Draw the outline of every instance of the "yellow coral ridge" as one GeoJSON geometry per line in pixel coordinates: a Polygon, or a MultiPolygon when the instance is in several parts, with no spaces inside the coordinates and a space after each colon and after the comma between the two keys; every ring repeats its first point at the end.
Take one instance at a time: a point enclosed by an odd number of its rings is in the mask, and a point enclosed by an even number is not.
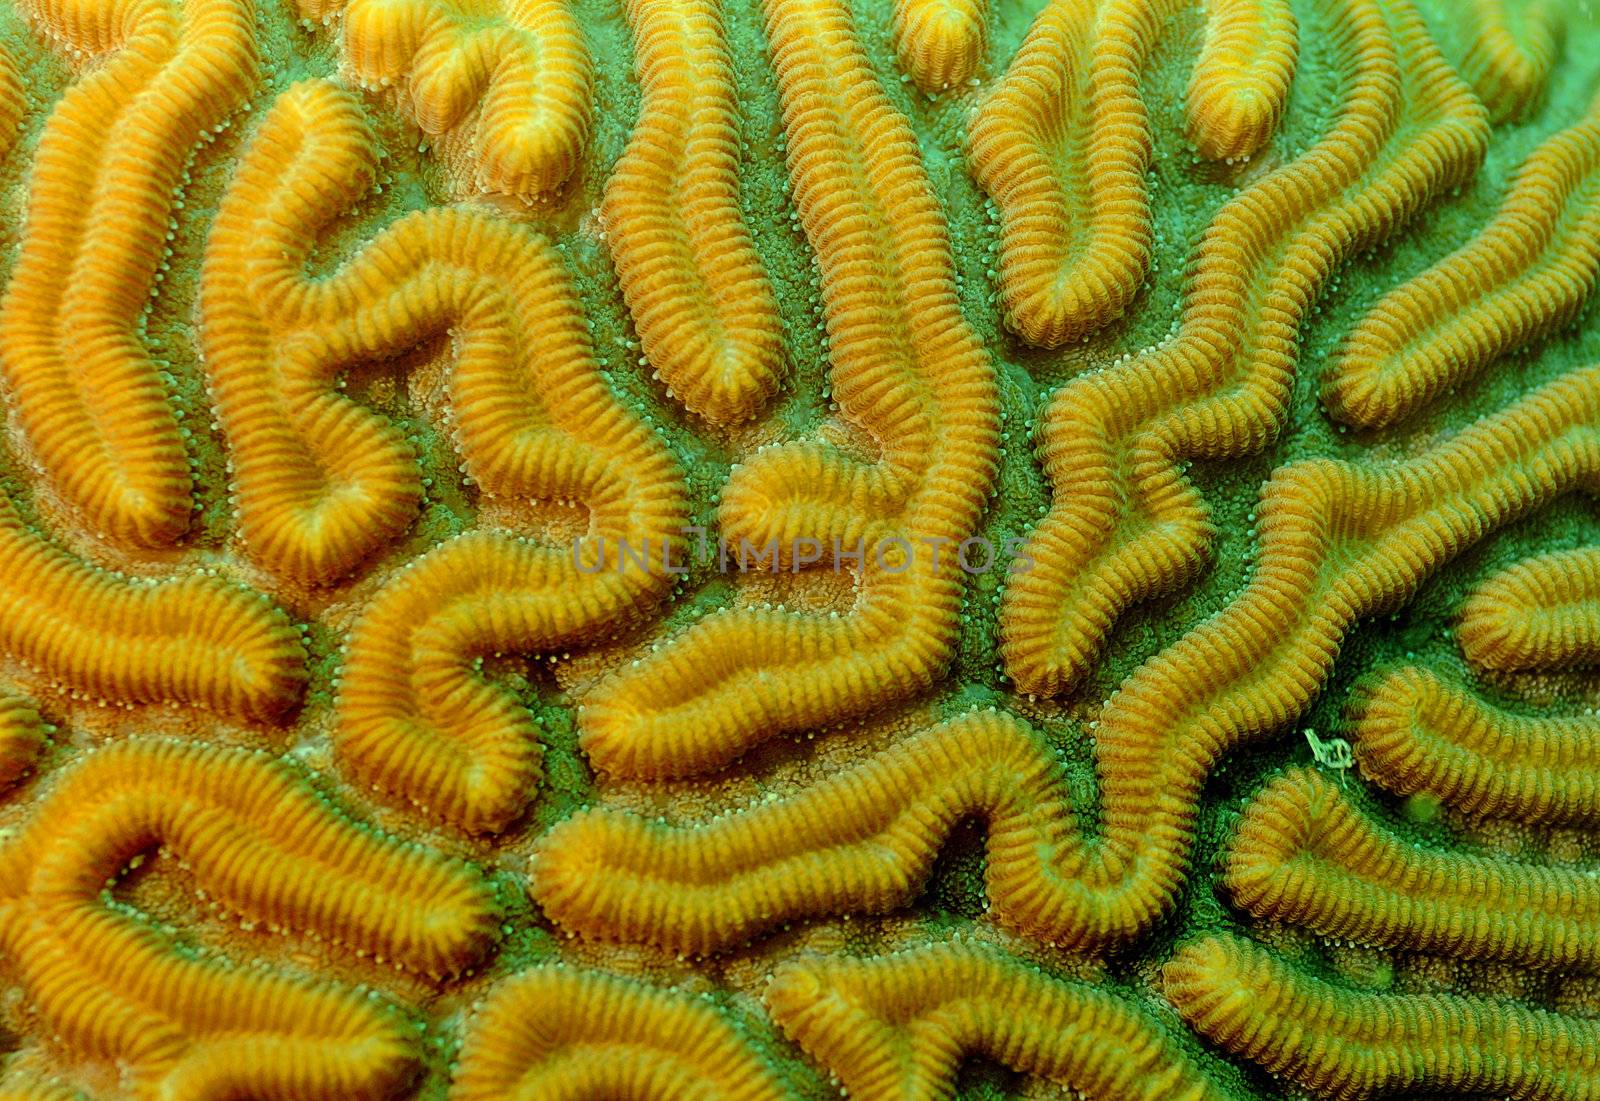
{"type": "Polygon", "coordinates": [[[1398,837],[1354,808],[1336,783],[1314,771],[1299,769],[1274,779],[1247,806],[1227,855],[1224,880],[1236,903],[1258,917],[1282,921],[1364,944],[1446,952],[1468,958],[1507,960],[1538,967],[1592,970],[1600,958],[1600,882],[1585,870],[1524,864],[1507,860],[1421,848],[1398,837]]]}
{"type": "Polygon", "coordinates": [[[1520,168],[1496,216],[1477,238],[1423,274],[1388,293],[1350,334],[1337,364],[1324,380],[1323,399],[1333,417],[1368,428],[1391,426],[1510,349],[1520,347],[1573,319],[1593,289],[1600,269],[1600,104],[1599,100],[1588,118],[1544,142],[1520,168]]]}
{"type": "Polygon", "coordinates": [[[540,759],[536,723],[512,691],[485,675],[478,660],[492,654],[538,651],[616,633],[660,597],[671,561],[662,547],[675,536],[680,500],[676,478],[662,471],[656,484],[615,485],[623,475],[644,475],[647,469],[618,462],[605,477],[606,515],[601,516],[605,559],[587,549],[551,548],[485,532],[463,535],[410,564],[375,598],[352,633],[339,696],[335,744],[340,755],[360,776],[473,833],[503,829],[524,809],[538,779],[540,759]],[[633,548],[653,548],[647,565],[612,549],[624,540],[633,548]]]}
{"type": "Polygon", "coordinates": [[[1288,0],[1211,0],[1205,36],[1188,88],[1189,136],[1203,156],[1213,159],[1228,159],[1253,155],[1266,144],[1283,113],[1299,50],[1297,25],[1288,0]]]}
{"type": "Polygon", "coordinates": [[[682,478],[660,439],[620,405],[600,376],[580,314],[555,251],[533,233],[485,214],[446,208],[411,215],[390,228],[330,279],[309,283],[301,270],[315,227],[369,179],[375,156],[369,131],[352,96],[325,82],[307,82],[282,95],[253,144],[220,216],[206,272],[206,324],[218,401],[237,454],[242,528],[256,554],[296,577],[326,580],[358,561],[414,514],[421,475],[396,429],[332,392],[330,367],[452,330],[455,340],[454,403],[466,467],[491,493],[588,503],[594,529],[579,547],[536,547],[509,537],[470,534],[413,563],[380,592],[353,631],[339,699],[335,745],[357,774],[470,830],[500,829],[523,808],[537,775],[537,747],[527,711],[475,667],[479,658],[504,651],[526,652],[617,629],[661,594],[671,579],[664,566],[685,518],[682,478]],[[262,307],[279,309],[286,325],[268,327],[262,307]]]}
{"type": "Polygon", "coordinates": [[[645,95],[638,125],[606,188],[604,211],[610,245],[623,293],[636,321],[643,349],[652,367],[688,408],[718,425],[742,421],[753,415],[776,391],[782,351],[777,301],[740,209],[737,174],[739,156],[738,109],[731,56],[724,32],[720,0],[631,0],[626,7],[634,30],[637,72],[645,95]]]}
{"type": "MultiPolygon", "coordinates": [[[[430,257],[428,234],[395,229],[327,280],[310,280],[303,271],[318,231],[334,212],[348,208],[369,186],[378,150],[353,97],[326,83],[296,85],[277,99],[224,196],[208,242],[200,296],[201,335],[212,399],[232,451],[239,538],[255,561],[278,576],[309,584],[335,580],[412,522],[422,495],[421,477],[411,447],[388,421],[364,409],[336,389],[339,371],[352,362],[401,350],[464,318],[450,307],[487,296],[480,281],[445,254],[430,257]]],[[[489,309],[489,319],[463,333],[461,358],[494,367],[514,345],[489,309]]],[[[423,217],[405,222],[411,230],[425,229],[423,217]]]]}
{"type": "Polygon", "coordinates": [[[1164,968],[1164,992],[1191,1025],[1220,1045],[1330,1101],[1353,1101],[1415,1089],[1561,1101],[1592,1101],[1600,1096],[1600,1024],[1481,998],[1431,994],[1401,995],[1372,994],[1335,987],[1238,936],[1219,935],[1184,944],[1164,968]]]}
{"type": "Polygon", "coordinates": [[[897,1101],[904,1098],[954,1099],[957,1074],[964,1057],[981,1053],[1016,1070],[1055,1082],[1097,1101],[1222,1101],[1231,1096],[1211,1080],[1163,1031],[1162,1025],[1128,1001],[1086,985],[1058,980],[996,949],[974,944],[948,943],[872,959],[800,958],[777,970],[764,998],[782,1029],[839,1078],[850,1097],[862,1101],[897,1101]]]}
{"type": "Polygon", "coordinates": [[[460,152],[470,182],[483,190],[533,199],[555,191],[577,168],[591,126],[593,110],[593,66],[570,0],[295,0],[305,16],[327,21],[342,8],[341,58],[352,75],[365,85],[396,88],[400,102],[422,131],[460,152]]]}
{"type": "Polygon", "coordinates": [[[166,268],[168,228],[190,149],[247,99],[256,79],[254,11],[246,0],[207,0],[179,5],[158,0],[113,0],[91,7],[72,0],[26,0],[34,19],[66,50],[108,56],[59,101],[47,124],[32,165],[29,209],[20,255],[0,306],[0,369],[10,389],[17,420],[56,491],[104,538],[138,547],[170,543],[188,527],[192,505],[190,472],[180,427],[168,402],[162,361],[154,358],[143,337],[144,311],[166,268]]]}
{"type": "Polygon", "coordinates": [[[999,208],[1001,220],[1000,287],[1005,323],[1031,344],[1055,347],[1098,328],[1124,314],[1144,279],[1150,262],[1152,228],[1145,179],[1151,153],[1146,111],[1139,93],[1139,76],[1173,0],[1053,0],[1037,18],[1005,75],[977,112],[969,136],[972,173],[999,208]]]}
{"type": "Polygon", "coordinates": [[[788,162],[800,216],[821,265],[824,313],[833,361],[832,388],[844,420],[870,434],[880,453],[869,462],[824,441],[802,441],[764,450],[736,469],[722,496],[720,533],[731,546],[775,547],[786,567],[809,546],[838,569],[840,550],[859,549],[860,593],[852,612],[836,618],[772,609],[732,609],[708,616],[595,691],[582,711],[583,746],[599,768],[637,776],[682,775],[719,766],[775,733],[836,721],[932,685],[951,657],[959,625],[961,581],[956,545],[971,535],[996,475],[999,407],[992,365],[958,310],[947,231],[907,121],[889,104],[857,40],[844,0],[768,0],[766,18],[785,119],[788,162]]]}
{"type": "Polygon", "coordinates": [[[8,692],[0,691],[0,789],[10,785],[22,776],[33,764],[46,743],[44,723],[33,704],[25,698],[8,692]]]}
{"type": "MultiPolygon", "coordinates": [[[[617,401],[600,376],[580,314],[555,251],[532,233],[484,214],[440,208],[403,219],[344,270],[360,276],[374,293],[373,317],[455,327],[458,350],[453,394],[467,466],[488,489],[509,495],[584,503],[591,509],[591,533],[567,546],[537,546],[513,537],[474,532],[408,564],[379,592],[352,632],[338,700],[334,743],[343,760],[364,778],[472,831],[500,829],[523,809],[537,776],[538,752],[531,719],[512,693],[485,677],[478,664],[489,655],[534,651],[618,630],[665,591],[685,515],[682,477],[662,441],[617,401]],[[395,278],[406,269],[419,274],[408,284],[395,278]]],[[[366,150],[367,131],[350,96],[325,82],[308,82],[283,95],[246,160],[245,181],[255,160],[296,148],[317,171],[281,169],[288,194],[304,179],[326,179],[340,162],[326,150],[366,150]]],[[[350,285],[324,284],[284,295],[299,306],[332,287],[322,312],[336,334],[346,318],[353,332],[366,320],[350,304],[350,285]]],[[[349,433],[330,429],[322,444],[330,454],[349,447],[349,433]]],[[[280,450],[259,455],[264,479],[278,475],[280,450]]],[[[250,402],[250,380],[241,381],[241,403],[250,402]]]]}
{"type": "Polygon", "coordinates": [[[1460,6],[1471,39],[1461,70],[1487,108],[1495,124],[1521,119],[1538,104],[1561,48],[1566,16],[1564,5],[1558,0],[1468,0],[1460,6]]]}
{"type": "Polygon", "coordinates": [[[95,697],[131,703],[166,701],[201,705],[230,716],[269,721],[278,719],[297,704],[306,679],[304,644],[286,617],[259,594],[199,573],[159,582],[139,582],[90,567],[45,541],[25,524],[10,501],[0,496],[0,634],[0,650],[53,679],[95,697]]]}
{"type": "Polygon", "coordinates": [[[339,370],[353,362],[399,352],[447,331],[453,335],[452,404],[467,472],[493,495],[564,498],[601,492],[598,464],[627,458],[651,489],[663,478],[662,447],[640,424],[621,413],[598,373],[581,315],[556,252],[537,234],[491,215],[462,208],[435,208],[402,218],[327,279],[310,280],[303,271],[318,228],[367,188],[376,166],[375,142],[354,98],[328,82],[301,83],[280,97],[249,149],[226,197],[208,251],[202,298],[205,344],[216,402],[236,457],[241,533],[254,556],[276,571],[304,581],[334,580],[411,522],[421,495],[421,477],[412,449],[394,425],[341,396],[334,387],[339,370]]]}
{"type": "Polygon", "coordinates": [[[1426,792],[1467,815],[1535,823],[1595,825],[1600,822],[1600,719],[1594,716],[1532,717],[1512,714],[1485,703],[1463,687],[1415,666],[1390,671],[1357,689],[1351,711],[1351,735],[1362,772],[1389,791],[1404,795],[1426,792]]]}
{"type": "Polygon", "coordinates": [[[900,62],[919,88],[930,93],[963,84],[972,78],[983,55],[987,37],[987,0],[894,0],[893,35],[900,62]]]}
{"type": "Polygon", "coordinates": [[[139,1097],[223,1100],[243,1096],[378,1100],[390,1096],[415,1065],[409,1030],[397,1016],[358,992],[182,951],[156,926],[113,901],[107,887],[137,858],[159,844],[183,862],[207,894],[250,921],[331,939],[432,976],[456,972],[481,956],[497,925],[487,883],[465,866],[367,830],[337,813],[290,767],[264,754],[155,739],[134,739],[92,752],[55,779],[23,830],[0,851],[0,942],[31,1003],[66,1045],[90,1057],[117,1060],[134,1069],[139,1097]]]}
{"type": "Polygon", "coordinates": [[[1467,658],[1481,668],[1498,671],[1529,670],[1549,671],[1600,663],[1600,547],[1589,547],[1531,557],[1499,573],[1475,590],[1461,607],[1459,638],[1467,658]]]}
{"type": "Polygon", "coordinates": [[[412,215],[393,226],[330,279],[310,283],[301,270],[313,231],[372,172],[372,139],[353,97],[327,82],[301,83],[281,96],[250,148],[222,213],[206,273],[206,328],[219,404],[238,456],[242,526],[258,555],[295,576],[325,579],[357,561],[414,512],[420,474],[394,428],[330,392],[329,367],[452,329],[457,352],[452,394],[466,467],[491,493],[589,504],[592,533],[570,547],[539,547],[487,534],[466,536],[410,565],[380,593],[352,633],[338,708],[336,747],[359,774],[472,830],[499,829],[521,810],[538,771],[530,718],[510,693],[486,680],[474,663],[489,654],[535,650],[618,629],[670,584],[667,558],[686,517],[682,478],[660,438],[622,407],[601,376],[556,251],[534,233],[483,213],[445,207],[412,215]],[[266,325],[262,305],[279,307],[290,333],[266,325]]]}
{"type": "Polygon", "coordinates": [[[66,1086],[23,1074],[8,1074],[0,1084],[0,1101],[84,1101],[82,1095],[66,1086]]]}
{"type": "Polygon", "coordinates": [[[1306,155],[1251,185],[1222,208],[1202,237],[1190,270],[1180,328],[1174,337],[1148,352],[1074,380],[1052,399],[1040,423],[1040,453],[1055,500],[1023,550],[1035,564],[1008,584],[1001,612],[1002,651],[1007,671],[1023,691],[1052,695],[1079,679],[1097,656],[1116,618],[1133,602],[1180,585],[1203,565],[1213,533],[1209,512],[1182,470],[1184,460],[1254,454],[1278,433],[1291,395],[1299,352],[1298,328],[1340,259],[1364,243],[1380,239],[1430,197],[1473,172],[1484,151],[1489,131],[1481,107],[1443,62],[1409,0],[1322,0],[1321,6],[1346,88],[1338,121],[1306,155]]]}
{"type": "Polygon", "coordinates": [[[666,1098],[701,1098],[705,1101],[781,1101],[791,1096],[735,1027],[704,1000],[603,973],[556,966],[529,970],[499,985],[471,1021],[449,1097],[450,1101],[534,1101],[546,1098],[608,1097],[626,1101],[655,1101],[666,1098]]]}
{"type": "Polygon", "coordinates": [[[28,104],[25,88],[19,75],[17,58],[11,48],[0,44],[0,161],[4,159],[15,146],[28,104]]]}
{"type": "Polygon", "coordinates": [[[842,911],[886,912],[913,898],[953,825],[973,813],[988,817],[988,887],[994,910],[1004,921],[1052,937],[1060,920],[1057,896],[1074,886],[1064,881],[1081,861],[1081,844],[1061,773],[1050,746],[1016,718],[989,712],[967,715],[932,728],[864,764],[779,801],[763,801],[704,823],[677,825],[608,809],[584,811],[558,824],[542,839],[531,890],[549,916],[564,927],[616,939],[649,941],[687,953],[725,948],[786,920],[842,911]]]}
{"type": "Polygon", "coordinates": [[[533,893],[558,924],[589,934],[701,950],[725,946],[788,918],[846,909],[887,910],[910,898],[952,823],[972,813],[990,817],[989,888],[997,915],[1035,935],[1081,948],[1133,937],[1166,911],[1183,879],[1201,789],[1212,765],[1230,748],[1297,717],[1324,682],[1345,633],[1359,617],[1400,604],[1430,571],[1491,529],[1600,476],[1600,366],[1571,373],[1417,459],[1367,467],[1328,460],[1299,462],[1277,470],[1262,494],[1258,566],[1234,603],[1141,666],[1105,704],[1094,735],[1104,821],[1092,842],[1080,832],[1048,749],[1019,722],[989,714],[953,721],[788,800],[751,807],[703,825],[675,826],[605,808],[580,812],[547,833],[533,875],[533,893]]]}

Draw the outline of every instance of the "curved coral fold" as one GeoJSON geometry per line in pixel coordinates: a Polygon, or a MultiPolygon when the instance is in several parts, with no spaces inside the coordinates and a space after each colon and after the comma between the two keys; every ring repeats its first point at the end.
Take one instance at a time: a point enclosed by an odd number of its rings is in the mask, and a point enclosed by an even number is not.
{"type": "Polygon", "coordinates": [[[0,849],[0,942],[31,1003],[67,1047],[86,1056],[119,1060],[133,1071],[140,1096],[223,1100],[240,1096],[384,1099],[411,1076],[416,1058],[409,1030],[397,1013],[355,991],[272,971],[239,968],[178,946],[152,922],[113,902],[108,889],[133,859],[159,845],[184,862],[200,887],[225,907],[274,928],[313,933],[430,975],[455,973],[480,957],[497,928],[488,884],[465,866],[372,832],[343,817],[288,766],[263,754],[155,739],[133,739],[91,753],[53,780],[23,829],[0,849]]]}
{"type": "Polygon", "coordinates": [[[1336,1101],[1392,1096],[1399,1090],[1443,1091],[1579,1101],[1600,1095],[1600,1069],[1595,1060],[1600,1031],[1595,1022],[1481,998],[1433,994],[1374,994],[1340,988],[1235,935],[1215,935],[1182,945],[1163,970],[1165,994],[1192,1026],[1226,1049],[1258,1063],[1318,1097],[1336,1101]]]}
{"type": "Polygon", "coordinates": [[[1531,557],[1496,574],[1473,591],[1461,607],[1458,635],[1464,653],[1475,666],[1496,671],[1534,670],[1547,671],[1600,664],[1600,547],[1589,547],[1531,557]]]}
{"type": "Polygon", "coordinates": [[[75,0],[26,0],[25,8],[64,51],[94,55],[102,60],[56,104],[35,152],[22,249],[0,304],[0,365],[15,416],[54,489],[96,534],[118,544],[143,547],[172,543],[185,532],[194,504],[184,437],[168,399],[164,362],[154,356],[144,341],[144,315],[167,267],[169,229],[191,149],[248,99],[257,77],[254,12],[247,0],[216,0],[180,4],[159,0],[114,0],[87,9],[75,0]]]}
{"type": "Polygon", "coordinates": [[[864,461],[830,443],[803,441],[765,449],[736,468],[721,497],[721,536],[731,547],[773,547],[786,566],[804,540],[835,568],[842,550],[858,547],[859,596],[849,614],[833,618],[781,609],[728,609],[707,616],[591,693],[582,711],[583,747],[600,769],[641,777],[694,774],[725,764],[762,739],[850,716],[907,696],[933,682],[950,659],[959,625],[961,574],[952,547],[971,535],[997,470],[998,402],[992,365],[957,306],[948,234],[907,121],[887,100],[856,38],[843,0],[769,0],[764,9],[783,106],[788,158],[800,218],[819,260],[834,392],[843,420],[869,433],[879,451],[876,463],[864,461]]]}
{"type": "Polygon", "coordinates": [[[1224,881],[1236,903],[1260,918],[1278,920],[1358,943],[1454,953],[1466,958],[1505,960],[1547,969],[1576,968],[1591,971],[1600,958],[1600,884],[1587,870],[1551,867],[1425,848],[1407,842],[1354,807],[1338,785],[1315,771],[1298,769],[1272,780],[1247,806],[1227,851],[1224,881]]]}
{"type": "Polygon", "coordinates": [[[340,52],[342,62],[356,81],[373,88],[394,88],[400,103],[422,131],[457,153],[462,175],[474,188],[530,199],[551,195],[576,171],[591,129],[593,110],[593,63],[570,0],[295,0],[299,10],[309,18],[325,21],[341,15],[340,52]]]}
{"type": "Polygon", "coordinates": [[[987,38],[988,0],[894,0],[892,27],[896,50],[902,65],[920,89],[931,93],[964,84],[973,77],[982,58],[987,38]]]}
{"type": "MultiPolygon", "coordinates": [[[[413,521],[423,487],[413,451],[397,428],[336,392],[337,374],[351,362],[394,354],[449,331],[455,355],[450,394],[466,471],[493,495],[558,499],[607,493],[599,467],[626,454],[643,486],[633,491],[634,508],[654,491],[672,496],[661,445],[621,410],[599,376],[580,313],[556,252],[535,233],[467,208],[438,208],[403,217],[325,279],[308,279],[303,272],[319,228],[370,185],[378,159],[373,137],[352,95],[324,82],[306,82],[281,95],[243,159],[210,239],[202,296],[204,335],[215,398],[236,459],[241,536],[262,564],[299,581],[327,582],[347,571],[413,521]],[[610,447],[581,438],[609,426],[616,435],[610,447]]],[[[660,538],[656,527],[628,534],[660,538]]],[[[667,499],[649,507],[670,512],[667,499]]]]}
{"type": "MultiPolygon", "coordinates": [[[[378,150],[353,96],[328,83],[308,82],[279,97],[234,175],[209,236],[200,294],[201,335],[212,398],[232,452],[239,538],[253,558],[276,575],[304,583],[329,583],[412,522],[422,497],[421,474],[400,431],[337,391],[338,372],[352,362],[405,349],[469,311],[459,304],[479,300],[480,312],[494,316],[470,266],[431,245],[423,218],[413,218],[328,278],[310,281],[303,273],[318,231],[331,215],[356,201],[371,185],[378,150]],[[412,257],[414,276],[394,286],[389,268],[412,257]]],[[[490,322],[479,335],[477,362],[504,369],[502,333],[490,322]]],[[[465,337],[463,358],[470,358],[473,340],[465,337]]]]}
{"type": "Polygon", "coordinates": [[[1064,1095],[1110,1101],[1600,1100],[1600,175],[1599,18],[1577,0],[0,0],[0,1101],[923,1101],[1064,1095]]]}
{"type": "Polygon", "coordinates": [[[1166,1035],[1161,1025],[1132,1002],[1085,984],[1059,980],[994,948],[971,943],[948,942],[869,959],[800,957],[778,969],[763,995],[777,1023],[809,1053],[838,1076],[849,1096],[863,1101],[954,1097],[956,1074],[964,1057],[980,1053],[1015,1069],[1104,1101],[1222,1101],[1231,1096],[1166,1035]]]}
{"type": "Polygon", "coordinates": [[[687,953],[723,949],[785,921],[833,912],[893,910],[915,895],[954,824],[978,813],[988,818],[988,889],[995,913],[1006,921],[1043,936],[1075,935],[1059,928],[1060,896],[1074,890],[1068,881],[1083,846],[1051,747],[1016,718],[985,711],[955,719],[915,736],[881,756],[784,800],[759,802],[704,823],[677,825],[606,809],[581,812],[555,826],[543,839],[532,877],[532,891],[548,916],[566,928],[609,938],[646,941],[687,953]]]}
{"type": "Polygon", "coordinates": [[[1203,156],[1212,159],[1230,159],[1251,156],[1263,148],[1275,130],[1284,110],[1298,55],[1298,28],[1289,0],[1212,0],[1204,37],[1188,89],[1189,136],[1203,156]]]}
{"type": "Polygon", "coordinates": [[[1152,229],[1145,175],[1152,154],[1147,116],[1138,81],[1162,24],[1174,5],[1167,0],[1051,0],[1035,20],[1008,71],[976,111],[968,137],[972,174],[999,207],[1001,226],[999,281],[1005,323],[1031,344],[1055,347],[1094,331],[1125,313],[1143,282],[1150,263],[1152,229]]]}
{"type": "Polygon", "coordinates": [[[15,783],[34,763],[46,743],[44,723],[32,702],[21,696],[0,690],[0,789],[15,783]]]}
{"type": "Polygon", "coordinates": [[[1437,193],[1471,175],[1484,153],[1489,131],[1481,108],[1442,59],[1408,0],[1325,0],[1319,5],[1346,93],[1333,126],[1306,154],[1245,188],[1222,208],[1205,231],[1190,263],[1179,329],[1166,343],[1070,382],[1052,398],[1040,421],[1037,441],[1054,502],[1024,547],[1035,566],[1010,580],[1002,607],[1002,649],[1007,671],[1023,691],[1055,694],[1083,677],[1122,611],[1139,600],[1174,589],[1196,574],[1206,559],[1213,532],[1208,509],[1181,470],[1186,460],[1247,455],[1261,450],[1280,430],[1292,393],[1301,323],[1343,256],[1383,237],[1437,193]]]}
{"type": "Polygon", "coordinates": [[[4,161],[15,147],[28,106],[27,94],[20,75],[17,57],[11,48],[0,44],[0,161],[4,161]]]}
{"type": "Polygon", "coordinates": [[[470,1022],[449,1096],[450,1101],[527,1101],[557,1097],[605,1097],[625,1101],[656,1101],[663,1098],[692,1097],[715,1101],[780,1101],[792,1097],[733,1023],[700,998],[599,972],[556,966],[528,970],[498,985],[470,1022]]]}
{"type": "Polygon", "coordinates": [[[634,32],[637,73],[645,95],[640,121],[606,188],[604,206],[609,242],[623,293],[636,322],[644,354],[669,388],[690,409],[715,424],[737,423],[753,416],[775,393],[783,354],[776,298],[739,205],[739,106],[720,0],[631,0],[626,6],[634,32]]]}
{"type": "Polygon", "coordinates": [[[1567,16],[1566,6],[1556,0],[1467,0],[1459,6],[1470,40],[1461,71],[1490,112],[1491,120],[1497,124],[1522,119],[1539,103],[1562,46],[1567,16]]]}
{"type": "Polygon", "coordinates": [[[761,804],[700,825],[677,826],[606,808],[579,812],[547,833],[533,875],[533,893],[558,923],[586,934],[704,951],[726,946],[789,918],[856,909],[879,911],[904,902],[921,880],[937,847],[954,821],[976,812],[990,815],[989,887],[998,915],[1037,936],[1080,949],[1135,937],[1169,908],[1184,878],[1201,786],[1221,754],[1298,716],[1325,680],[1345,634],[1358,618],[1400,604],[1433,569],[1493,528],[1600,476],[1600,366],[1571,373],[1417,459],[1367,466],[1319,459],[1284,466],[1267,482],[1258,511],[1258,565],[1249,583],[1232,604],[1141,665],[1101,709],[1095,743],[1103,818],[1091,841],[1079,832],[1050,753],[1015,720],[984,713],[939,727],[792,799],[761,804]]]}
{"type": "Polygon", "coordinates": [[[84,1101],[83,1095],[62,1084],[24,1074],[8,1074],[0,1084],[0,1101],[84,1101]]]}
{"type": "Polygon", "coordinates": [[[352,632],[338,705],[337,748],[360,775],[471,830],[500,829],[520,811],[536,778],[537,750],[525,710],[474,670],[476,659],[501,651],[526,652],[615,631],[660,596],[671,579],[665,562],[685,520],[682,477],[661,440],[619,402],[602,377],[555,250],[532,232],[467,209],[440,208],[403,218],[328,279],[308,282],[300,272],[316,226],[371,178],[372,139],[352,97],[327,83],[308,81],[281,96],[245,158],[213,240],[206,275],[206,324],[218,401],[237,456],[242,531],[255,553],[293,577],[323,581],[353,565],[413,517],[421,475],[396,429],[331,391],[332,368],[450,330],[456,351],[451,390],[465,467],[491,494],[583,503],[591,509],[591,532],[569,547],[535,547],[513,537],[468,535],[412,564],[382,590],[352,632]]]}
{"type": "Polygon", "coordinates": [[[1598,100],[1586,120],[1549,138],[1520,166],[1496,215],[1476,238],[1429,270],[1386,294],[1348,335],[1339,359],[1323,381],[1323,400],[1331,415],[1342,421],[1368,428],[1388,427],[1449,390],[1504,353],[1523,346],[1572,320],[1593,290],[1600,267],[1600,104],[1598,100]]]}
{"type": "Polygon", "coordinates": [[[654,500],[637,501],[631,515],[617,486],[608,486],[610,545],[581,562],[574,550],[540,546],[509,536],[471,532],[439,547],[398,573],[367,607],[351,635],[339,696],[335,743],[341,757],[362,777],[471,832],[503,830],[525,807],[540,775],[536,722],[512,692],[484,675],[478,659],[503,652],[531,652],[612,635],[661,596],[666,541],[675,538],[671,481],[663,481],[654,500]],[[616,548],[626,538],[632,547],[656,547],[647,566],[620,556],[616,548]],[[667,504],[652,517],[646,508],[667,504]]]}
{"type": "Polygon", "coordinates": [[[1385,789],[1402,795],[1425,793],[1470,816],[1564,825],[1600,824],[1600,720],[1594,716],[1536,717],[1513,714],[1479,699],[1464,687],[1418,667],[1401,667],[1369,680],[1353,695],[1350,718],[1356,756],[1363,772],[1385,789]]]}
{"type": "Polygon", "coordinates": [[[25,524],[10,500],[0,495],[0,602],[7,610],[0,618],[0,651],[54,680],[95,697],[129,703],[174,702],[203,706],[225,715],[255,720],[278,721],[298,703],[306,678],[304,645],[295,627],[265,597],[200,571],[157,582],[141,582],[91,567],[49,543],[25,524]]]}

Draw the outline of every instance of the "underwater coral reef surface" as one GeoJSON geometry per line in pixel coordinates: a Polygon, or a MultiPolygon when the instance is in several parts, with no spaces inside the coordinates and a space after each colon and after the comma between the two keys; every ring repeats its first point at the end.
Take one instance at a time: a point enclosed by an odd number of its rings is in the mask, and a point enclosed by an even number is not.
{"type": "Polygon", "coordinates": [[[1600,19],[1579,0],[0,0],[0,1099],[201,1101],[958,1099],[1600,1098],[1600,306],[1600,19]]]}

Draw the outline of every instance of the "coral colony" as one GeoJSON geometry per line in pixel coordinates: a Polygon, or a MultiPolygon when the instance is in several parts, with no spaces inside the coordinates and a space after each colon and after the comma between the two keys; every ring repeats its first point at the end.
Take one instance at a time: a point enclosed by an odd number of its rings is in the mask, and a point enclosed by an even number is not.
{"type": "Polygon", "coordinates": [[[1600,1101],[1600,305],[1600,20],[1587,0],[0,0],[0,907],[0,1101],[804,1101],[1476,1098],[1600,1101]]]}

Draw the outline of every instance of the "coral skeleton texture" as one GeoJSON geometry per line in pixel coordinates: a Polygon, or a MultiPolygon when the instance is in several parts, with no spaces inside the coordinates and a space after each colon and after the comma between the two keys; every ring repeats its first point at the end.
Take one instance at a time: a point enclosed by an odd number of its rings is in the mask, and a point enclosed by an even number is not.
{"type": "Polygon", "coordinates": [[[1323,1101],[1408,1096],[1600,1101],[1600,232],[1600,11],[1584,0],[0,0],[0,1101],[1001,1101],[1323,1101]]]}

